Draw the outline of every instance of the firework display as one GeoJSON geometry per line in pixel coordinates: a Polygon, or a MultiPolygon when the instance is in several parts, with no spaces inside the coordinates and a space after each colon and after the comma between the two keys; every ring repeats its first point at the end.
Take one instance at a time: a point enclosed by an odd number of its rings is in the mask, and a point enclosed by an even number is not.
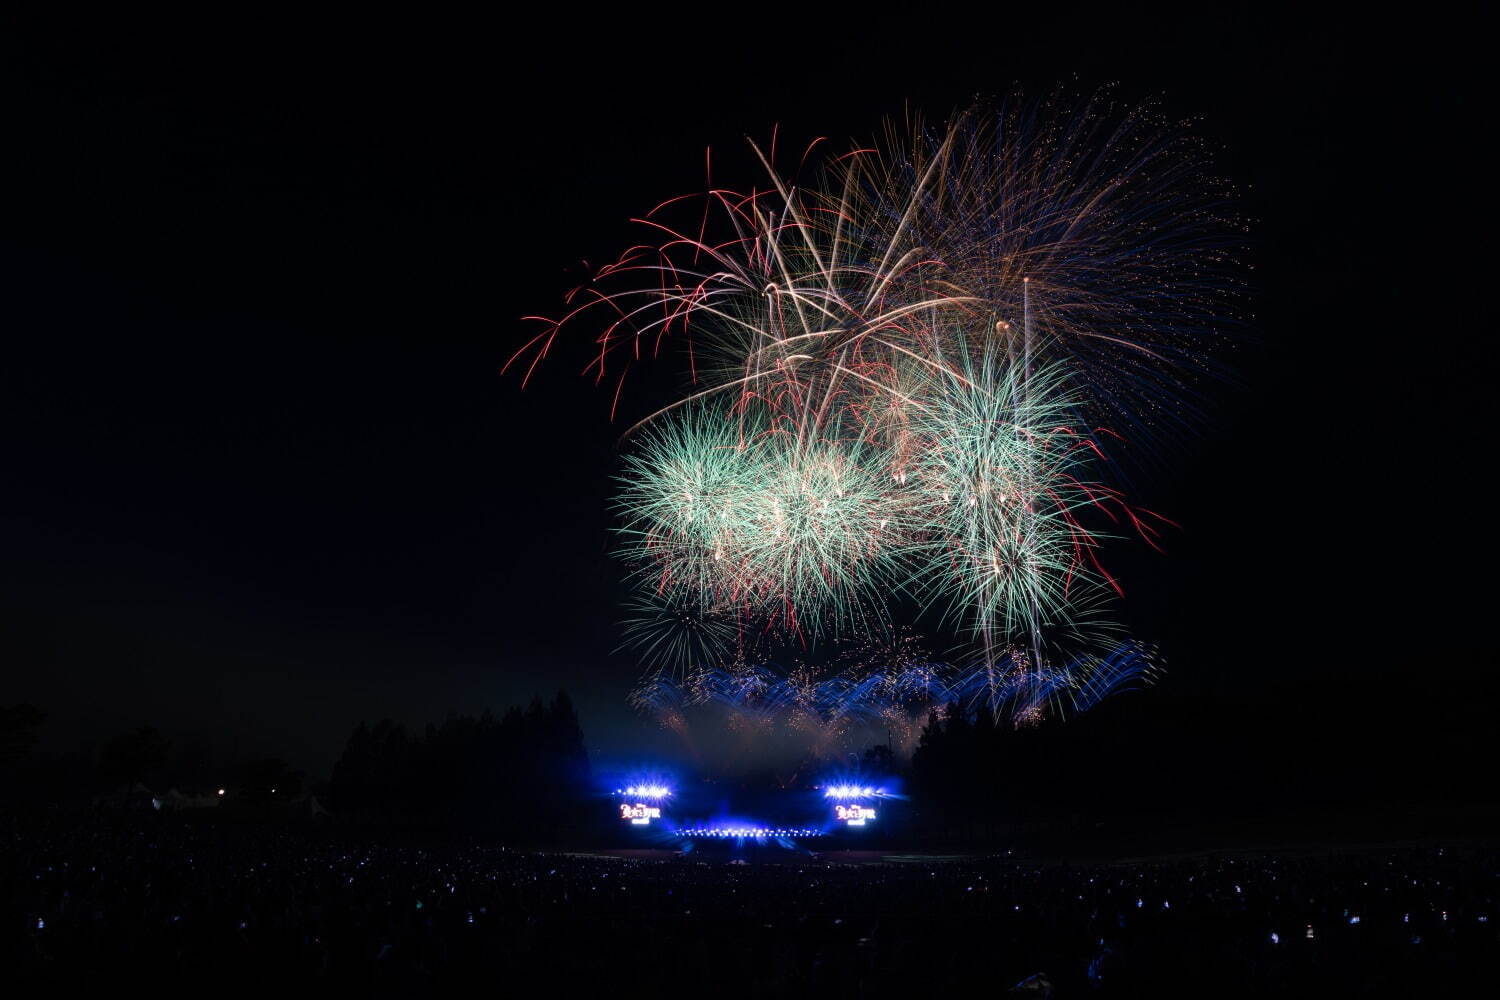
{"type": "Polygon", "coordinates": [[[809,168],[823,144],[803,154],[797,177],[777,170],[775,146],[754,148],[768,181],[744,194],[712,186],[702,199],[673,199],[638,221],[658,237],[602,267],[510,362],[528,378],[559,337],[595,316],[596,349],[585,372],[620,396],[631,366],[672,352],[685,362],[691,390],[626,430],[619,492],[620,548],[637,595],[626,637],[652,669],[636,700],[666,718],[706,699],[758,706],[835,731],[843,717],[913,717],[912,707],[962,702],[1025,721],[1049,708],[1084,708],[1125,676],[1148,676],[1143,648],[1113,637],[1107,607],[1123,591],[1099,556],[1109,537],[1132,534],[1155,546],[1168,519],[1129,502],[1110,452],[1123,441],[1157,448],[1194,414],[1194,383],[1208,371],[1235,299],[1235,223],[1201,145],[1144,109],[1117,111],[1104,96],[1078,102],[1057,95],[1039,102],[1011,101],[992,113],[964,112],[936,129],[919,121],[809,168]],[[874,663],[807,684],[754,663],[769,643],[807,650],[841,639],[891,636],[905,615],[926,616],[963,643],[957,667],[874,663]]]}
{"type": "Polygon", "coordinates": [[[900,649],[865,649],[858,658],[845,657],[828,672],[804,666],[789,670],[763,663],[691,668],[682,676],[659,670],[648,673],[631,693],[632,704],[685,735],[697,720],[759,737],[770,736],[805,747],[814,757],[848,753],[882,741],[903,754],[912,751],[929,716],[959,709],[969,712],[982,711],[1018,726],[1034,725],[1048,715],[1062,716],[1088,711],[1108,696],[1152,683],[1157,671],[1154,648],[1126,641],[1103,655],[1082,655],[1060,665],[1031,663],[1025,650],[1011,649],[998,658],[963,666],[932,659],[915,659],[900,649]]]}

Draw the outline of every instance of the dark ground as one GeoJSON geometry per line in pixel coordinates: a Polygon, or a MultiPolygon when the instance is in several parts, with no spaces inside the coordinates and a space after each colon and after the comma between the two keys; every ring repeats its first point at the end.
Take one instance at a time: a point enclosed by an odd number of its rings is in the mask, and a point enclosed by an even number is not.
{"type": "Polygon", "coordinates": [[[13,981],[46,988],[148,983],[153,987],[261,990],[286,986],[397,996],[455,991],[466,984],[493,991],[533,982],[570,996],[586,991],[859,996],[954,990],[997,992],[1042,973],[1060,996],[1467,996],[1500,956],[1500,857],[1493,846],[1445,845],[1205,854],[1099,863],[1024,861],[1002,855],[856,852],[821,858],[751,854],[743,866],[707,851],[679,859],[664,852],[530,852],[474,841],[384,836],[328,828],[192,823],[174,818],[100,814],[85,821],[11,821],[1,859],[5,961],[13,981]]]}

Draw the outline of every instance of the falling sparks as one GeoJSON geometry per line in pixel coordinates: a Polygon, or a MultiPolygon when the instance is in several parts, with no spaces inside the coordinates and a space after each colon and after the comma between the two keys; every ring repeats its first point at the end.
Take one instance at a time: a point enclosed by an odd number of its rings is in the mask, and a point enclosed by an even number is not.
{"type": "MultiPolygon", "coordinates": [[[[742,194],[714,186],[702,200],[671,199],[638,220],[659,242],[635,246],[603,268],[507,362],[527,379],[563,333],[600,316],[587,375],[619,392],[628,366],[685,342],[693,387],[681,398],[628,428],[617,497],[620,549],[637,596],[626,639],[655,672],[649,682],[693,691],[688,675],[713,676],[767,638],[800,645],[891,633],[895,607],[929,609],[967,645],[965,677],[984,676],[989,708],[1004,705],[1019,725],[1035,724],[1060,692],[1091,691],[1104,658],[1080,650],[1119,647],[1106,609],[1124,590],[1100,558],[1108,538],[1131,533],[1156,549],[1168,519],[1132,504],[1118,486],[1112,451],[1128,440],[1155,446],[1193,418],[1194,382],[1214,368],[1213,349],[1234,320],[1240,224],[1222,208],[1231,191],[1210,173],[1205,149],[1148,109],[1116,109],[1104,94],[1079,102],[1058,93],[1040,102],[1010,101],[990,115],[972,110],[827,160],[817,178],[784,175],[754,146],[770,180],[742,194]]],[[[677,718],[683,699],[637,694],[677,718]]],[[[905,703],[873,697],[865,702],[878,717],[905,703]]],[[[884,666],[866,674],[877,691],[892,675],[884,666]]],[[[830,697],[801,716],[829,720],[830,697]]]]}

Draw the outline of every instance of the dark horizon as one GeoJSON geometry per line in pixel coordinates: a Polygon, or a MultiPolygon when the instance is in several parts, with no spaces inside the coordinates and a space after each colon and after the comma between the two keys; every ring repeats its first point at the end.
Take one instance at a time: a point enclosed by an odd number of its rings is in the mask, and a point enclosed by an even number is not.
{"type": "MultiPolygon", "coordinates": [[[[1477,745],[1494,691],[1495,652],[1483,633],[1488,567],[1474,444],[1485,381],[1479,335],[1449,323],[1461,266],[1427,262],[1448,212],[1427,173],[1453,140],[1420,91],[1389,78],[1402,41],[1355,34],[1336,18],[1279,22],[1242,10],[1159,24],[1114,16],[1073,32],[1068,17],[1003,20],[1006,33],[1068,43],[997,48],[988,30],[902,53],[899,72],[870,73],[871,58],[903,43],[898,18],[842,26],[820,52],[715,49],[689,26],[553,24],[545,42],[501,24],[410,33],[400,24],[178,25],[172,33],[138,21],[59,34],[17,25],[5,37],[8,213],[1,241],[10,349],[3,365],[8,483],[0,519],[5,558],[0,656],[12,671],[4,702],[33,702],[48,712],[41,749],[59,753],[149,722],[168,734],[206,736],[223,755],[280,757],[325,776],[356,722],[391,716],[412,726],[570,691],[593,755],[683,758],[668,734],[625,704],[640,669],[619,646],[620,571],[609,555],[609,498],[621,419],[566,355],[525,390],[498,369],[527,334],[519,316],[555,311],[579,264],[621,246],[631,215],[700,184],[704,147],[715,149],[715,174],[755,183],[743,136],[859,138],[908,106],[939,118],[978,95],[1114,84],[1127,101],[1155,99],[1211,136],[1251,218],[1252,318],[1196,439],[1142,487],[1144,498],[1182,523],[1160,556],[1126,545],[1115,556],[1132,634],[1163,646],[1167,672],[1140,718],[1163,724],[1175,712],[1273,713],[1247,760],[1295,738],[1311,764],[1342,762],[1350,735],[1400,734],[1418,755],[1458,723],[1477,745]]],[[[670,386],[665,367],[625,397],[632,412],[646,412],[670,386]]]]}

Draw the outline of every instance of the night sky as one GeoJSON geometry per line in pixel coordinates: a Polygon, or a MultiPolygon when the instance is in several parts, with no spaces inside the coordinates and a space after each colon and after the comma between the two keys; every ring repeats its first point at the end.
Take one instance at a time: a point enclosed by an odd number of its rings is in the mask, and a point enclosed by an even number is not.
{"type": "Polygon", "coordinates": [[[1169,694],[1186,699],[1313,700],[1326,712],[1389,712],[1393,728],[1414,699],[1456,700],[1494,665],[1484,634],[1490,505],[1477,494],[1492,447],[1483,443],[1482,316],[1454,304],[1464,278],[1441,231],[1452,224],[1449,130],[1412,77],[1413,38],[1355,36],[1345,24],[1219,12],[1162,22],[1071,11],[936,28],[904,18],[724,24],[623,14],[592,22],[579,7],[539,22],[218,21],[9,27],[0,46],[4,140],[0,275],[5,351],[0,366],[0,653],[8,701],[33,701],[50,712],[45,745],[60,751],[147,722],[236,754],[274,754],[324,774],[356,721],[389,715],[414,723],[569,689],[597,753],[649,754],[665,739],[623,703],[638,667],[616,648],[620,571],[609,555],[609,490],[618,432],[674,388],[666,371],[628,391],[620,423],[566,351],[524,392],[498,368],[527,334],[521,315],[554,312],[581,267],[626,245],[629,216],[700,184],[704,147],[715,148],[716,181],[756,183],[742,136],[860,138],[909,103],[938,118],[976,95],[1117,82],[1126,99],[1160,98],[1172,115],[1201,117],[1252,218],[1253,318],[1203,431],[1141,492],[1184,525],[1164,557],[1118,552],[1134,634],[1164,644],[1169,694]]]}

